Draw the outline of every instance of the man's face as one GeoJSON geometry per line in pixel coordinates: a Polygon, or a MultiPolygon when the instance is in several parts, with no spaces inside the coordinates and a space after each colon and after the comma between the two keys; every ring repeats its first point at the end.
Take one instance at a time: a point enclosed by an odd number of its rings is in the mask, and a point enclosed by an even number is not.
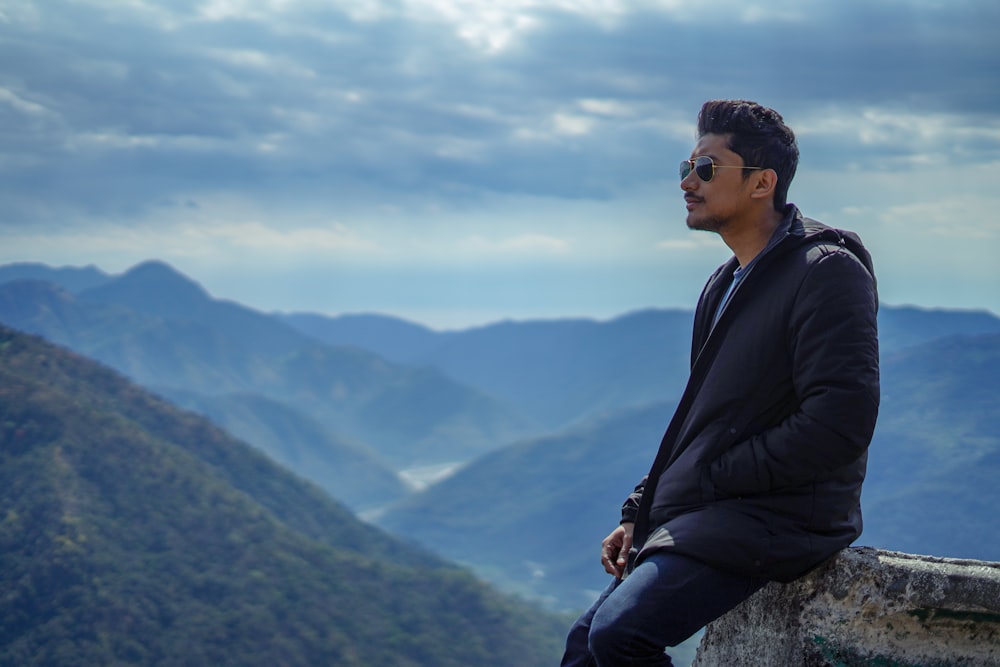
{"type": "Polygon", "coordinates": [[[749,196],[749,181],[743,178],[744,170],[735,167],[745,166],[741,157],[729,149],[727,135],[707,134],[700,138],[691,154],[691,159],[702,156],[709,156],[717,166],[710,181],[703,181],[693,169],[681,182],[687,211],[686,223],[690,229],[716,232],[720,233],[741,215],[745,214],[749,196]]]}

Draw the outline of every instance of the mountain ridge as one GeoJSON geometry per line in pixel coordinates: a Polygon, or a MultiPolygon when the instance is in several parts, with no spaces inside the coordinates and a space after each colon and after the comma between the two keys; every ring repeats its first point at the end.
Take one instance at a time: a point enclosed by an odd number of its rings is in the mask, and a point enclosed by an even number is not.
{"type": "MultiPolygon", "coordinates": [[[[189,399],[200,394],[205,405],[227,394],[258,394],[261,398],[288,403],[289,408],[321,424],[330,432],[318,449],[340,441],[370,452],[373,466],[379,459],[392,460],[393,474],[401,467],[471,456],[524,431],[526,422],[503,403],[473,387],[463,386],[435,370],[393,364],[362,348],[325,345],[268,316],[237,305],[204,298],[199,288],[183,287],[205,306],[170,318],[171,307],[157,313],[157,291],[147,295],[140,311],[130,307],[144,296],[126,288],[126,297],[117,302],[114,281],[95,292],[87,289],[77,296],[52,284],[35,281],[16,281],[0,284],[0,320],[27,332],[43,335],[113,367],[168,397],[189,399]],[[400,433],[395,420],[385,420],[383,410],[394,408],[399,423],[407,423],[407,433],[400,433]],[[258,324],[246,324],[248,317],[258,324]]],[[[363,502],[370,497],[395,496],[397,482],[344,500],[363,502]]],[[[316,471],[306,467],[298,470],[307,476],[316,471]]],[[[386,478],[382,472],[372,471],[373,479],[386,478]]],[[[178,280],[168,271],[168,286],[178,280]]],[[[347,453],[334,451],[329,455],[336,459],[347,453]]]]}
{"type": "Polygon", "coordinates": [[[363,523],[318,490],[204,420],[169,405],[110,370],[35,337],[0,326],[0,586],[0,662],[7,664],[235,664],[436,666],[549,664],[558,658],[562,621],[489,589],[462,570],[363,523]]]}
{"type": "Polygon", "coordinates": [[[0,283],[10,282],[16,280],[39,280],[53,283],[71,292],[76,292],[101,285],[112,279],[112,277],[92,264],[84,267],[64,266],[55,268],[41,262],[16,262],[0,265],[0,283]]]}

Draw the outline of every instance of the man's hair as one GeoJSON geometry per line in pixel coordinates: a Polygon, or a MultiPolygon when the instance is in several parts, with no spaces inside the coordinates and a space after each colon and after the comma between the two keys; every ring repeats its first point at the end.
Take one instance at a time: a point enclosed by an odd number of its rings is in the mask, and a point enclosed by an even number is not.
{"type": "MultiPolygon", "coordinates": [[[[728,148],[742,157],[745,166],[754,166],[774,170],[777,174],[777,183],[774,194],[774,207],[780,211],[786,205],[788,189],[797,169],[799,152],[794,134],[778,112],[754,102],[745,100],[713,100],[704,103],[698,117],[698,137],[708,134],[728,135],[728,148]]],[[[750,171],[744,171],[744,178],[749,177],[750,171]]]]}

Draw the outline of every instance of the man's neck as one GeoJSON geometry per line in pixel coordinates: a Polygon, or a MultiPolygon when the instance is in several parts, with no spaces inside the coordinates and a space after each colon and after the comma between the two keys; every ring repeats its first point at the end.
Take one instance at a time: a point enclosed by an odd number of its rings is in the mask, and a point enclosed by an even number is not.
{"type": "Polygon", "coordinates": [[[734,253],[738,260],[741,267],[746,267],[767,245],[783,217],[781,213],[772,208],[767,211],[750,218],[742,225],[729,225],[720,232],[724,241],[734,253]]]}

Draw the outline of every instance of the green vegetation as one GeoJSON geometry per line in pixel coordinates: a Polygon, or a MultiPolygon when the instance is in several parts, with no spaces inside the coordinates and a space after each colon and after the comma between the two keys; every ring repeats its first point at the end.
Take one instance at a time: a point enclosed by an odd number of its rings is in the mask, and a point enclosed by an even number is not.
{"type": "Polygon", "coordinates": [[[199,418],[172,407],[105,368],[34,338],[0,327],[0,665],[150,664],[484,666],[554,664],[566,622],[493,591],[462,571],[363,524],[313,486],[274,465],[261,454],[199,418]]]}

